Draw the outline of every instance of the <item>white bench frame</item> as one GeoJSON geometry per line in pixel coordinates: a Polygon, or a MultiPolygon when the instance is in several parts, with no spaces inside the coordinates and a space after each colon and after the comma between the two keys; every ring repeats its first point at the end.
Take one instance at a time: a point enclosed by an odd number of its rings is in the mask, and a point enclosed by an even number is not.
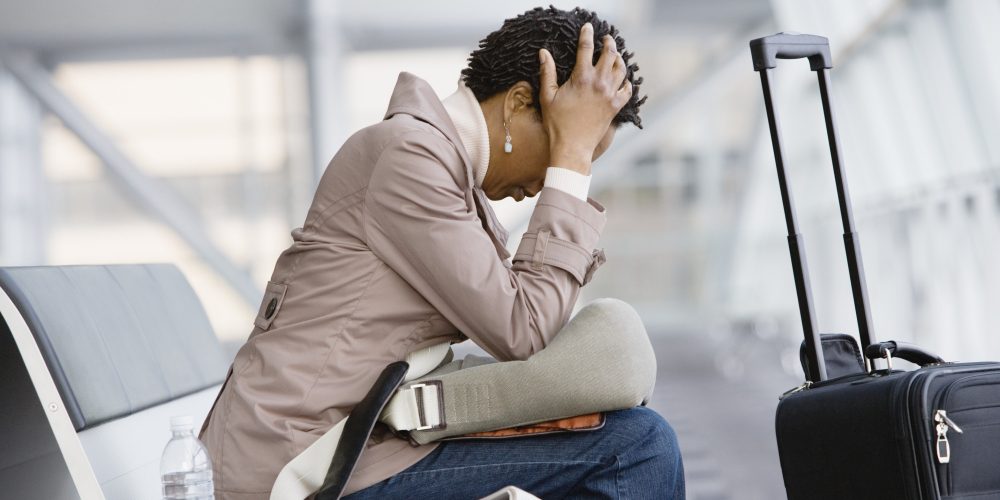
{"type": "MultiPolygon", "coordinates": [[[[84,500],[158,500],[161,496],[159,473],[159,462],[163,447],[170,438],[169,417],[176,415],[191,415],[195,417],[195,430],[199,428],[220,389],[221,384],[77,433],[33,335],[24,319],[8,295],[0,288],[0,313],[7,324],[48,422],[48,428],[57,445],[78,497],[84,500]]],[[[32,492],[24,490],[24,486],[5,485],[5,494],[18,493],[20,498],[33,498],[32,492]]],[[[52,481],[57,479],[46,473],[23,478],[28,486],[34,481],[52,481]]]]}

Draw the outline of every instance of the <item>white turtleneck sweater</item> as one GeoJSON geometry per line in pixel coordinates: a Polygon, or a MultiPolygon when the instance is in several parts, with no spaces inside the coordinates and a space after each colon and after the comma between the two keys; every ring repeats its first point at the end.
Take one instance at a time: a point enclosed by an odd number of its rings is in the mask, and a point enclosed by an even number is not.
{"type": "MultiPolygon", "coordinates": [[[[490,150],[488,128],[481,108],[474,94],[460,78],[457,90],[441,102],[455,126],[461,140],[472,163],[475,185],[481,188],[489,166],[490,150]]],[[[558,167],[547,167],[544,186],[554,188],[568,193],[583,201],[587,201],[591,177],[569,169],[558,167]]]]}

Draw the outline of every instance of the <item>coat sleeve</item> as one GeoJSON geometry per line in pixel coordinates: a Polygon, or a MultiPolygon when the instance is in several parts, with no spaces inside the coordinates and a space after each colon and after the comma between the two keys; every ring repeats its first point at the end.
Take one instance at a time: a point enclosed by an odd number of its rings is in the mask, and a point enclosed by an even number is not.
{"type": "Polygon", "coordinates": [[[594,270],[604,262],[603,252],[594,249],[607,218],[603,207],[591,199],[586,202],[551,187],[543,188],[524,235],[509,267],[501,259],[477,215],[467,207],[463,178],[455,179],[446,165],[462,161],[451,142],[430,132],[414,131],[393,138],[384,149],[374,169],[365,198],[365,236],[369,249],[407,282],[459,330],[500,361],[525,359],[546,346],[569,318],[581,287],[589,282],[594,270]]]}

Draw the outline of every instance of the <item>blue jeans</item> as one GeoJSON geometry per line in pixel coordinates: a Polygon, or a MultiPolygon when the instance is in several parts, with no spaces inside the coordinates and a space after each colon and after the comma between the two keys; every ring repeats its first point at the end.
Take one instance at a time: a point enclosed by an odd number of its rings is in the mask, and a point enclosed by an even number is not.
{"type": "Polygon", "coordinates": [[[594,431],[568,432],[511,438],[444,441],[430,454],[409,468],[381,482],[347,496],[343,500],[380,499],[448,499],[475,500],[509,485],[514,485],[545,500],[564,498],[657,499],[685,499],[685,488],[683,466],[675,433],[663,417],[649,407],[640,406],[624,410],[607,412],[605,426],[594,431]]]}

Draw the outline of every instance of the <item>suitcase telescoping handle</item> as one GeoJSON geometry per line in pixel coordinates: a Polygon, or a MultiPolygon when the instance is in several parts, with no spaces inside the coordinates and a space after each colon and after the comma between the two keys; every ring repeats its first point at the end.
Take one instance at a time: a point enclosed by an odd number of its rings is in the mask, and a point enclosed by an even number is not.
{"type": "MultiPolygon", "coordinates": [[[[829,88],[830,84],[829,70],[832,66],[828,40],[821,36],[791,33],[780,33],[750,41],[750,46],[755,70],[760,76],[788,234],[788,242],[807,353],[811,360],[809,380],[816,382],[827,378],[816,321],[802,238],[799,232],[791,194],[787,183],[779,124],[773,101],[771,86],[771,73],[776,64],[776,59],[790,59],[809,58],[811,69],[817,73],[844,234],[844,241],[862,349],[874,343],[870,310],[858,238],[855,228],[839,141],[837,136],[829,88]]],[[[869,372],[871,367],[866,357],[869,372]]]]}

